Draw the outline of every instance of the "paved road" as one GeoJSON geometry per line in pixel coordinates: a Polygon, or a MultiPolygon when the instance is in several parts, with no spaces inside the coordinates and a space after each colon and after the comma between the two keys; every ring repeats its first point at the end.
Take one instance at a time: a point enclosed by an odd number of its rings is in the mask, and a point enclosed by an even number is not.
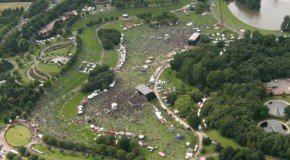
{"type": "Polygon", "coordinates": [[[159,94],[157,87],[158,86],[158,82],[159,78],[162,73],[169,65],[167,65],[161,70],[160,70],[156,77],[154,85],[154,92],[161,106],[168,111],[172,113],[172,117],[177,121],[184,126],[189,127],[189,128],[192,132],[193,133],[198,136],[198,140],[199,140],[198,144],[199,146],[197,152],[195,154],[195,158],[197,158],[197,154],[198,156],[203,146],[202,141],[203,137],[208,137],[205,133],[200,131],[196,131],[191,127],[188,125],[186,121],[185,121],[175,114],[174,113],[171,109],[166,106],[162,100],[162,99],[159,94]]]}

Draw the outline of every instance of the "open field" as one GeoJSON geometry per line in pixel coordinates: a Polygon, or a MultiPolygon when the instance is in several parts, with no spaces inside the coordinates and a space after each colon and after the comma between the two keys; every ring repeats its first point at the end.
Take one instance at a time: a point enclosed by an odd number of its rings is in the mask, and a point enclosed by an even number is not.
{"type": "Polygon", "coordinates": [[[0,11],[5,9],[12,8],[21,8],[21,7],[25,8],[32,2],[15,2],[7,3],[9,2],[5,3],[0,3],[0,11]]]}
{"type": "Polygon", "coordinates": [[[234,148],[236,148],[241,147],[241,146],[232,140],[221,136],[216,130],[211,130],[207,132],[206,132],[210,138],[214,141],[218,143],[222,143],[220,144],[224,147],[230,146],[234,148]]]}
{"type": "MultiPolygon", "coordinates": [[[[241,21],[236,17],[232,14],[227,5],[227,1],[221,1],[220,0],[221,4],[223,19],[224,23],[229,26],[238,31],[239,31],[242,29],[246,30],[247,29],[251,30],[252,31],[257,30],[261,32],[259,33],[266,34],[277,34],[281,33],[273,30],[267,30],[254,27],[247,24],[241,21]]],[[[218,15],[216,16],[219,17],[220,17],[220,12],[219,8],[220,8],[218,0],[214,0],[214,4],[217,6],[214,9],[214,14],[218,15]]]]}
{"type": "Polygon", "coordinates": [[[5,138],[7,143],[12,146],[15,147],[23,146],[27,144],[31,140],[32,136],[32,134],[30,130],[25,126],[21,125],[17,125],[10,127],[5,133],[5,138]]]}

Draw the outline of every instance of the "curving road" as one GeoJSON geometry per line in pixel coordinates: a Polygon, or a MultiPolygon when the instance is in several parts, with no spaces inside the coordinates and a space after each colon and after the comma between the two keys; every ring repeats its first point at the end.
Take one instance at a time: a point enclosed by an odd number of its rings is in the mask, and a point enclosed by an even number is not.
{"type": "Polygon", "coordinates": [[[193,133],[198,136],[198,141],[199,139],[198,146],[199,146],[197,151],[195,153],[195,158],[197,158],[197,154],[198,156],[203,146],[202,141],[203,137],[208,137],[205,133],[200,131],[196,131],[191,127],[188,125],[186,121],[185,121],[181,118],[175,114],[174,113],[171,109],[166,106],[162,100],[162,98],[160,96],[157,88],[158,84],[159,78],[163,71],[168,67],[170,67],[171,66],[167,65],[161,69],[157,75],[155,79],[154,86],[154,92],[162,108],[172,113],[172,117],[177,121],[184,126],[189,127],[189,128],[191,131],[193,133]]]}

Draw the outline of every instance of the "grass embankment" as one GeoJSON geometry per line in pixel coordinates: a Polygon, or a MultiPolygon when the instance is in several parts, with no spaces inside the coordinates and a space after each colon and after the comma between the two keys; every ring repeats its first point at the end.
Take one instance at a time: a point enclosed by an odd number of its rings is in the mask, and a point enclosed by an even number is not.
{"type": "Polygon", "coordinates": [[[207,132],[206,132],[211,139],[216,142],[221,144],[224,147],[230,146],[234,148],[236,148],[241,147],[241,146],[232,140],[228,138],[226,138],[220,135],[220,133],[215,130],[211,130],[207,132]]]}
{"type": "Polygon", "coordinates": [[[39,156],[42,157],[46,159],[47,160],[54,160],[58,159],[65,160],[94,160],[94,158],[93,157],[85,156],[85,155],[72,152],[66,151],[60,152],[60,150],[52,148],[48,149],[49,148],[40,144],[36,144],[32,146],[32,147],[37,150],[43,152],[43,153],[44,154],[39,156]]]}
{"type": "MultiPolygon", "coordinates": [[[[277,32],[273,30],[269,30],[257,28],[249,25],[243,22],[233,15],[229,9],[227,3],[227,1],[222,1],[224,0],[221,1],[222,14],[224,23],[234,29],[238,31],[239,31],[242,29],[246,30],[247,29],[252,31],[257,30],[261,32],[259,33],[266,34],[273,34],[277,33],[277,32]]],[[[214,9],[214,14],[218,16],[216,17],[220,17],[220,8],[219,1],[218,0],[214,0],[214,2],[216,6],[214,9]]]]}
{"type": "Polygon", "coordinates": [[[0,3],[0,11],[5,9],[12,8],[21,8],[21,7],[25,8],[32,2],[8,2],[6,3],[0,3]]]}
{"type": "Polygon", "coordinates": [[[77,106],[86,96],[86,94],[78,93],[80,94],[77,94],[74,96],[69,100],[67,102],[63,107],[63,117],[66,118],[71,118],[76,115],[77,110],[77,106]]]}
{"type": "Polygon", "coordinates": [[[31,132],[26,126],[20,125],[16,125],[11,127],[5,132],[5,139],[6,141],[10,146],[17,147],[26,145],[30,141],[32,137],[32,133],[31,132]]]}

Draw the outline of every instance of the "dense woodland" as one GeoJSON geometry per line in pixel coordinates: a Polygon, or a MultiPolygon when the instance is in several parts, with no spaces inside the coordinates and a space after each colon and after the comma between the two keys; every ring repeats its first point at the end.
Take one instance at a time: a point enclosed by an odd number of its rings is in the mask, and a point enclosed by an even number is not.
{"type": "Polygon", "coordinates": [[[145,158],[142,152],[142,150],[136,140],[127,138],[128,137],[124,137],[117,139],[116,139],[114,135],[108,134],[101,136],[97,138],[96,142],[88,145],[83,143],[79,143],[75,142],[62,140],[58,139],[51,135],[46,135],[42,138],[44,142],[48,145],[60,148],[61,149],[71,150],[89,154],[94,155],[99,155],[108,156],[123,160],[145,160],[145,158]],[[116,145],[116,141],[118,142],[116,145]]]}
{"type": "MultiPolygon", "coordinates": [[[[268,108],[264,106],[262,100],[266,95],[263,82],[269,81],[276,78],[286,77],[290,77],[290,38],[279,37],[277,41],[274,35],[263,36],[256,31],[252,33],[253,38],[246,37],[245,39],[237,40],[230,45],[222,55],[220,55],[221,50],[215,46],[207,45],[200,46],[198,49],[189,51],[184,54],[178,54],[170,64],[172,69],[178,71],[178,77],[188,84],[196,86],[205,94],[215,93],[210,95],[210,101],[206,103],[202,111],[202,115],[206,120],[210,128],[218,129],[222,136],[234,139],[238,143],[251,149],[255,149],[260,150],[266,154],[282,158],[290,157],[290,136],[279,134],[269,134],[258,128],[256,120],[262,119],[268,117],[268,108]]],[[[175,106],[179,106],[178,101],[179,96],[175,102],[175,106]]]]}
{"type": "Polygon", "coordinates": [[[0,0],[0,3],[7,2],[34,2],[37,0],[0,0]]]}
{"type": "Polygon", "coordinates": [[[0,88],[0,98],[1,96],[0,103],[1,113],[6,115],[2,116],[2,118],[5,123],[6,123],[10,121],[8,119],[13,120],[18,116],[25,118],[27,118],[29,114],[33,109],[36,102],[44,91],[42,87],[38,87],[40,83],[36,81],[36,82],[32,83],[27,86],[22,86],[16,83],[14,78],[9,75],[7,75],[5,85],[1,85],[0,88]]]}
{"type": "Polygon", "coordinates": [[[27,11],[26,13],[25,11],[24,17],[26,18],[30,18],[35,15],[39,13],[44,11],[47,7],[48,9],[49,4],[49,0],[36,0],[35,2],[30,5],[27,11]]]}
{"type": "Polygon", "coordinates": [[[113,71],[112,71],[108,65],[97,65],[89,74],[88,78],[88,82],[82,86],[81,91],[85,93],[93,91],[99,89],[103,90],[104,89],[109,89],[109,85],[115,80],[115,75],[113,71]]]}

